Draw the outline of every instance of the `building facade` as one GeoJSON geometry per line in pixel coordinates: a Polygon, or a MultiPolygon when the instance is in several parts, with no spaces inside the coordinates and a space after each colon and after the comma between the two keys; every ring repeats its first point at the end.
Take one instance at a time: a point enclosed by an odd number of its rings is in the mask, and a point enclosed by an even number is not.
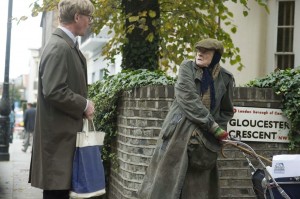
{"type": "Polygon", "coordinates": [[[248,1],[249,5],[249,15],[245,18],[242,13],[243,9],[240,5],[229,3],[227,4],[235,15],[233,23],[237,25],[237,33],[231,35],[235,45],[240,48],[240,53],[242,62],[245,66],[242,71],[238,71],[235,66],[231,66],[228,62],[223,65],[234,74],[237,85],[241,86],[253,79],[263,77],[277,69],[284,69],[288,67],[295,68],[300,66],[300,45],[296,45],[300,43],[300,30],[300,0],[266,0],[269,9],[269,13],[266,12],[264,8],[260,6],[254,1],[248,1]]]}
{"type": "Polygon", "coordinates": [[[87,60],[88,72],[88,83],[90,84],[94,83],[99,80],[103,80],[105,73],[107,73],[111,75],[115,74],[121,71],[121,66],[120,68],[122,58],[120,54],[115,56],[115,61],[116,62],[112,63],[107,60],[106,61],[102,55],[101,56],[103,46],[108,42],[112,36],[113,33],[109,35],[109,28],[105,25],[100,32],[99,34],[92,33],[91,31],[83,37],[80,38],[80,49],[83,53],[85,56],[87,60]]]}
{"type": "MultiPolygon", "coordinates": [[[[300,44],[300,37],[296,37],[300,34],[300,0],[266,0],[269,9],[269,13],[262,7],[258,5],[256,1],[248,1],[249,15],[245,17],[243,15],[243,6],[227,1],[226,3],[230,10],[234,13],[233,24],[237,25],[237,32],[231,35],[234,45],[240,48],[240,54],[242,62],[245,66],[240,72],[236,66],[232,65],[228,62],[221,64],[234,74],[237,86],[243,86],[251,80],[265,76],[277,69],[284,69],[288,67],[295,68],[300,66],[300,44]]],[[[103,79],[105,73],[112,75],[121,71],[120,67],[122,58],[120,54],[115,56],[115,63],[111,63],[101,55],[102,47],[108,42],[112,35],[108,33],[108,27],[104,27],[98,35],[90,32],[79,39],[80,43],[80,48],[87,60],[88,70],[88,83],[90,84],[103,79]]],[[[41,52],[52,33],[59,26],[57,10],[51,12],[43,13],[41,24],[43,31],[41,52]]],[[[33,55],[31,65],[35,68],[39,58],[33,55]]],[[[30,76],[30,84],[34,84],[35,78],[30,76]]],[[[31,100],[34,93],[29,94],[31,100]]],[[[226,29],[226,26],[222,25],[220,26],[226,29]]],[[[35,75],[34,72],[29,75],[35,75]]]]}
{"type": "Polygon", "coordinates": [[[27,101],[33,103],[37,102],[37,98],[38,80],[38,69],[40,58],[40,49],[30,49],[31,53],[31,57],[29,63],[29,70],[27,90],[27,101]]]}

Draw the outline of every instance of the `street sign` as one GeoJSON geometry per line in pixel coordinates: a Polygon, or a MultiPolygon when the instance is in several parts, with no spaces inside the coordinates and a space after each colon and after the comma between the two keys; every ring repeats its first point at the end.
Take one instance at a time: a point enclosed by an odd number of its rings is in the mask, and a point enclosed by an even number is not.
{"type": "Polygon", "coordinates": [[[288,135],[290,128],[290,123],[287,118],[283,114],[281,109],[258,108],[252,107],[234,107],[234,111],[235,113],[233,118],[228,122],[227,129],[231,137],[237,137],[241,139],[241,141],[271,142],[289,143],[288,135]]]}

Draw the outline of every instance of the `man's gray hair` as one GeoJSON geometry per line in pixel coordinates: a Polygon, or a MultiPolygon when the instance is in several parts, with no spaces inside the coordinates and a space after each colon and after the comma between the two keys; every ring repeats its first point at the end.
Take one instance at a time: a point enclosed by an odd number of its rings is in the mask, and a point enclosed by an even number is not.
{"type": "Polygon", "coordinates": [[[86,15],[88,16],[93,14],[94,10],[94,7],[90,0],[61,0],[58,5],[59,17],[60,23],[66,24],[70,23],[74,21],[74,17],[76,13],[86,15]]]}

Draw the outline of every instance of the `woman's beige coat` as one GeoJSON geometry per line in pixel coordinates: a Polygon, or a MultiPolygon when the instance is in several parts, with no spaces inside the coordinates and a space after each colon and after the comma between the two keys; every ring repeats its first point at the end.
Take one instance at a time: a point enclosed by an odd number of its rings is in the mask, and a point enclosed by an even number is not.
{"type": "Polygon", "coordinates": [[[76,133],[82,130],[82,122],[84,110],[86,106],[87,90],[87,74],[86,61],[82,54],[75,47],[74,43],[59,27],[53,34],[46,46],[42,54],[39,70],[37,111],[33,145],[30,175],[30,179],[32,186],[47,190],[68,190],[71,186],[72,161],[76,142],[76,133]]]}

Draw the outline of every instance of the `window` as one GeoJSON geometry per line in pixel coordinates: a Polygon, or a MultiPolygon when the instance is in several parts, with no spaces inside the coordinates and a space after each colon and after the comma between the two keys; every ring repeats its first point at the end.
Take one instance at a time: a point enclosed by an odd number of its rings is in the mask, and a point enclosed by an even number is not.
{"type": "Polygon", "coordinates": [[[293,68],[294,66],[294,54],[293,50],[294,34],[294,26],[295,6],[295,2],[293,1],[279,1],[278,12],[278,16],[277,37],[277,52],[275,58],[276,56],[276,66],[280,69],[293,68]]]}
{"type": "Polygon", "coordinates": [[[100,69],[99,74],[99,80],[103,80],[104,79],[104,75],[105,71],[104,69],[100,69]]]}
{"type": "Polygon", "coordinates": [[[95,76],[95,72],[93,72],[92,75],[92,83],[94,83],[96,81],[95,76]]]}
{"type": "Polygon", "coordinates": [[[35,77],[34,78],[38,79],[39,71],[39,61],[35,61],[35,67],[34,65],[35,69],[35,77]]]}
{"type": "Polygon", "coordinates": [[[39,81],[35,80],[33,85],[33,89],[36,90],[38,90],[38,82],[39,81]]]}

